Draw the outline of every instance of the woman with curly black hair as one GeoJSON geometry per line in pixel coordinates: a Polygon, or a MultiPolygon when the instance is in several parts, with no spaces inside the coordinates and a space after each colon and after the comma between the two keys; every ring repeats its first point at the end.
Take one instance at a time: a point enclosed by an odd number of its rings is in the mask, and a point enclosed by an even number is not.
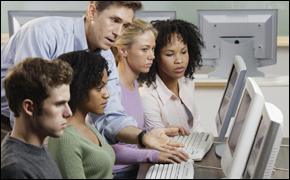
{"type": "Polygon", "coordinates": [[[115,153],[109,144],[107,144],[105,140],[95,127],[94,127],[85,120],[87,113],[90,112],[97,114],[103,114],[106,106],[107,99],[110,95],[106,87],[107,82],[107,78],[109,75],[107,62],[101,55],[97,55],[86,51],[76,51],[61,55],[57,58],[69,63],[73,69],[73,79],[70,88],[71,97],[69,103],[68,103],[74,115],[67,119],[67,126],[64,130],[63,136],[59,138],[49,138],[48,143],[48,148],[56,161],[64,179],[93,179],[113,178],[112,172],[115,159],[115,153]]]}
{"type": "Polygon", "coordinates": [[[186,130],[190,132],[202,132],[202,125],[195,102],[194,91],[194,75],[196,68],[201,68],[201,48],[205,46],[197,27],[193,24],[179,19],[176,20],[156,21],[151,22],[158,32],[155,50],[155,59],[150,69],[149,73],[140,73],[137,80],[142,87],[139,88],[142,100],[145,124],[146,127],[167,127],[172,125],[185,127],[186,130]]]}

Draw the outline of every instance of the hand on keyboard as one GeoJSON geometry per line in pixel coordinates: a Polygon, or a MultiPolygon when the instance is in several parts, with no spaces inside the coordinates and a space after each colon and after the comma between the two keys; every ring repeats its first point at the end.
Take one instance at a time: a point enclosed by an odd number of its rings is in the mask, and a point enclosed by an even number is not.
{"type": "Polygon", "coordinates": [[[189,133],[183,126],[179,126],[171,125],[166,128],[178,128],[179,132],[179,134],[183,136],[188,135],[189,135],[189,133]]]}
{"type": "Polygon", "coordinates": [[[158,163],[181,163],[183,161],[188,161],[190,157],[189,156],[189,155],[182,150],[174,150],[176,151],[165,152],[161,152],[158,158],[158,163]]]}

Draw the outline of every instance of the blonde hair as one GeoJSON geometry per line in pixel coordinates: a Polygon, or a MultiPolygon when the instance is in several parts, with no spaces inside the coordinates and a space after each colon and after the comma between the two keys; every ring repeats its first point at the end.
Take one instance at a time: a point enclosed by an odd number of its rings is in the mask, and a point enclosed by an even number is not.
{"type": "Polygon", "coordinates": [[[143,21],[144,20],[138,19],[134,19],[131,26],[127,28],[122,36],[116,41],[112,47],[112,51],[115,57],[116,63],[117,66],[121,59],[121,55],[118,51],[118,48],[119,46],[130,49],[132,45],[136,42],[135,37],[143,35],[146,31],[152,31],[156,39],[158,34],[157,30],[153,27],[151,23],[143,21]]]}

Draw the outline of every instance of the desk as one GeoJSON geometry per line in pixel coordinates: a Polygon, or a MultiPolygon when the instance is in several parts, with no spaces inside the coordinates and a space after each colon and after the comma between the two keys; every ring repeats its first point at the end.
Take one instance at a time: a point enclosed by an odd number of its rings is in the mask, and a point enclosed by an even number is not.
{"type": "MultiPolygon", "coordinates": [[[[207,169],[194,166],[194,178],[197,179],[215,179],[224,178],[225,176],[222,170],[207,169]]],[[[206,166],[221,167],[221,159],[216,156],[214,150],[215,146],[219,144],[214,143],[213,145],[201,162],[195,162],[195,164],[206,166]]],[[[278,156],[276,160],[275,167],[280,168],[289,169],[289,148],[287,147],[281,147],[278,156]]],[[[144,179],[149,168],[153,165],[155,164],[152,163],[140,163],[140,166],[138,174],[137,179],[144,179]]],[[[271,176],[271,179],[289,179],[289,172],[285,171],[280,171],[276,170],[271,176]]],[[[283,138],[282,143],[282,144],[286,145],[285,144],[289,145],[289,138],[283,138]]],[[[214,141],[218,141],[218,137],[214,137],[214,141]]]]}

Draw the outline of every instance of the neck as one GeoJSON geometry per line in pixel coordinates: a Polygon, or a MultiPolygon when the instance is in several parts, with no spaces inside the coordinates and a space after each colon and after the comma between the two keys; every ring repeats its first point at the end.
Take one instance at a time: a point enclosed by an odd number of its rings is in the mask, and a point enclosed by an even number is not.
{"type": "Polygon", "coordinates": [[[90,35],[91,24],[90,26],[90,21],[86,20],[86,17],[84,21],[85,29],[85,33],[88,46],[88,49],[91,51],[93,51],[99,47],[93,45],[93,43],[91,43],[91,39],[93,38],[91,34],[90,35]]]}
{"type": "Polygon", "coordinates": [[[88,112],[86,111],[82,111],[82,110],[78,108],[77,107],[75,112],[72,117],[67,118],[67,125],[74,125],[76,127],[80,127],[85,125],[86,126],[85,122],[85,118],[88,112]]]}
{"type": "Polygon", "coordinates": [[[32,120],[28,117],[19,116],[21,117],[15,119],[14,127],[11,134],[11,137],[16,138],[30,144],[41,147],[44,141],[44,139],[48,136],[44,134],[42,130],[36,128],[38,127],[34,127],[31,121],[32,120]]]}
{"type": "Polygon", "coordinates": [[[168,89],[172,91],[178,98],[179,96],[179,92],[178,79],[176,79],[166,75],[165,73],[158,73],[161,79],[168,89]]]}
{"type": "Polygon", "coordinates": [[[133,91],[135,89],[134,82],[137,77],[139,73],[131,69],[127,63],[126,63],[127,61],[123,59],[119,62],[117,69],[118,68],[120,82],[129,90],[133,91]]]}

